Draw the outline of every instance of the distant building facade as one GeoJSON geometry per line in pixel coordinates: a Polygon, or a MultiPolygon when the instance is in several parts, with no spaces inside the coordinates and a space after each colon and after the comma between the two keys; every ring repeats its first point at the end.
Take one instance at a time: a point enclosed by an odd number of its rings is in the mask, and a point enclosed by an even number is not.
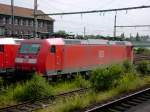
{"type": "MultiPolygon", "coordinates": [[[[13,30],[13,34],[16,35],[32,35],[33,37],[34,27],[34,19],[33,12],[34,10],[32,9],[20,7],[14,6],[14,27],[12,30],[12,26],[11,11],[11,7],[10,5],[0,4],[0,35],[3,36],[1,35],[7,36],[11,36],[13,30]]],[[[46,32],[53,33],[54,27],[54,21],[51,17],[47,16],[41,16],[37,17],[38,20],[38,25],[37,23],[38,28],[38,32],[46,32]]],[[[40,10],[38,10],[37,13],[40,14],[45,14],[40,10]]]]}

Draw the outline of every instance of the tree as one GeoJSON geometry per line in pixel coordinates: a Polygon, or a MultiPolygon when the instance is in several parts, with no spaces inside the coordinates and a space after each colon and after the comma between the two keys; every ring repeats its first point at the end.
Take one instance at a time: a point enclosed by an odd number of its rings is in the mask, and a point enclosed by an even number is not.
{"type": "Polygon", "coordinates": [[[55,36],[64,37],[68,36],[69,35],[65,32],[67,31],[62,30],[58,30],[60,31],[55,32],[55,36]]]}
{"type": "Polygon", "coordinates": [[[136,41],[140,41],[140,37],[138,32],[137,31],[136,40],[136,41]]]}
{"type": "Polygon", "coordinates": [[[120,37],[122,38],[120,39],[124,39],[125,38],[125,34],[123,32],[120,37]]]}

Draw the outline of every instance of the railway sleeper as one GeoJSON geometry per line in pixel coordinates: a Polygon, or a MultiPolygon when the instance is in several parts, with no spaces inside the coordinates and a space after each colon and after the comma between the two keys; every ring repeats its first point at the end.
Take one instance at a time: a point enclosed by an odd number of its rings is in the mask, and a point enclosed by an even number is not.
{"type": "Polygon", "coordinates": [[[128,108],[133,107],[131,105],[124,103],[119,104],[124,107],[128,108]]]}
{"type": "Polygon", "coordinates": [[[146,95],[142,95],[143,98],[150,99],[150,96],[146,95]]]}
{"type": "Polygon", "coordinates": [[[113,108],[109,108],[105,111],[102,112],[120,112],[120,111],[113,108]]]}
{"type": "Polygon", "coordinates": [[[114,106],[113,108],[118,111],[121,112],[125,111],[127,108],[120,105],[116,105],[118,106],[114,106]]]}
{"type": "Polygon", "coordinates": [[[146,101],[149,100],[145,98],[141,96],[142,97],[140,97],[135,98],[142,101],[146,101]]]}
{"type": "Polygon", "coordinates": [[[20,110],[21,112],[24,111],[31,111],[31,108],[30,108],[26,106],[22,106],[16,109],[20,110]]]}
{"type": "Polygon", "coordinates": [[[150,97],[150,93],[146,93],[143,95],[148,96],[150,97]]]}
{"type": "Polygon", "coordinates": [[[8,109],[1,111],[0,112],[20,112],[18,109],[14,108],[12,109],[8,109]]]}
{"type": "Polygon", "coordinates": [[[135,106],[139,104],[139,103],[131,101],[127,101],[126,104],[133,106],[135,106]]]}
{"type": "Polygon", "coordinates": [[[135,102],[139,104],[145,102],[143,100],[139,99],[135,98],[137,99],[132,99],[133,102],[135,102]]]}
{"type": "Polygon", "coordinates": [[[26,106],[26,107],[31,108],[31,109],[36,107],[36,109],[39,105],[40,108],[40,105],[33,104],[29,104],[27,105],[26,106]]]}

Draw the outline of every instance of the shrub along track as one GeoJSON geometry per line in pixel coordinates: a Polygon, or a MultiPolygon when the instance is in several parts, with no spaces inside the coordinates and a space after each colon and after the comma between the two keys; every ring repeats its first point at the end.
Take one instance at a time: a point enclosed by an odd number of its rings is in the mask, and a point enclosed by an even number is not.
{"type": "Polygon", "coordinates": [[[74,96],[76,94],[84,94],[87,90],[88,92],[89,88],[82,88],[80,89],[68,92],[63,93],[56,95],[43,98],[39,99],[35,100],[37,101],[30,100],[25,102],[10,106],[2,108],[0,108],[0,112],[29,112],[40,109],[44,108],[50,105],[51,104],[53,104],[56,98],[64,98],[74,96]]]}
{"type": "Polygon", "coordinates": [[[84,110],[84,112],[125,112],[132,108],[132,107],[140,105],[142,103],[146,102],[150,100],[150,88],[146,88],[146,89],[141,90],[137,92],[130,94],[126,96],[124,96],[118,99],[102,104],[90,107],[84,110]]]}

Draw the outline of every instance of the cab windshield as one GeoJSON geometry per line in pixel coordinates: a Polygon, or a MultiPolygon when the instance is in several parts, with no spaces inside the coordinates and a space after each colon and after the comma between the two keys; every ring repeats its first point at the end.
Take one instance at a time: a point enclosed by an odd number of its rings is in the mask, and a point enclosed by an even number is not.
{"type": "Polygon", "coordinates": [[[37,54],[40,49],[40,44],[22,44],[19,52],[23,54],[37,54]]]}

